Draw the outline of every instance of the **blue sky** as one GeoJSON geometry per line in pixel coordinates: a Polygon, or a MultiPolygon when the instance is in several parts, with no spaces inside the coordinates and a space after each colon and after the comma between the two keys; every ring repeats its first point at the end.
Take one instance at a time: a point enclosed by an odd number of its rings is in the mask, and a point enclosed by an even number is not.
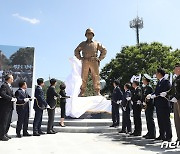
{"type": "Polygon", "coordinates": [[[68,75],[71,71],[71,67],[68,59],[73,56],[75,47],[82,41],[85,40],[84,33],[88,27],[92,27],[95,32],[95,39],[101,42],[108,49],[107,57],[101,62],[101,68],[113,58],[120,51],[122,46],[127,45],[135,45],[136,43],[135,31],[129,28],[129,21],[136,17],[137,13],[137,1],[138,3],[138,12],[140,17],[143,17],[144,21],[144,28],[140,32],[140,42],[149,42],[158,41],[171,46],[175,49],[180,47],[180,43],[179,39],[180,33],[180,20],[179,16],[180,12],[179,8],[180,4],[180,0],[101,0],[25,0],[0,0],[1,3],[0,8],[0,18],[1,22],[0,29],[0,45],[30,46],[35,47],[36,63],[36,77],[43,77],[48,80],[49,75],[58,79],[65,80],[68,75]]]}

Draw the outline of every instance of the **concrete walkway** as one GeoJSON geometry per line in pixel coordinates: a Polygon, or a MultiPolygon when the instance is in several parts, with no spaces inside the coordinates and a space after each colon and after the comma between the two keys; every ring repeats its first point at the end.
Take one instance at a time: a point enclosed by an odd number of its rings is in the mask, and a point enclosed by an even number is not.
{"type": "MultiPolygon", "coordinates": [[[[129,137],[126,135],[115,133],[102,134],[72,133],[59,133],[51,135],[43,135],[39,137],[33,137],[35,136],[30,137],[16,138],[15,135],[15,128],[10,128],[9,135],[13,138],[7,142],[0,141],[0,154],[64,154],[115,154],[119,153],[124,154],[132,154],[130,153],[137,154],[151,153],[158,154],[165,154],[180,153],[180,148],[171,150],[171,149],[166,150],[166,149],[160,149],[161,143],[156,141],[143,139],[140,137],[129,137]]],[[[174,127],[173,130],[174,133],[174,127]]]]}

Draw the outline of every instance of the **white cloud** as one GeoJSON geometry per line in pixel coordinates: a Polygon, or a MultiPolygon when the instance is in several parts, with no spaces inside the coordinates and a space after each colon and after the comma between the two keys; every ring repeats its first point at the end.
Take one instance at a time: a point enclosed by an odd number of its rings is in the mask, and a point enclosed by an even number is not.
{"type": "Polygon", "coordinates": [[[40,20],[39,20],[35,18],[30,18],[22,16],[17,13],[11,15],[15,17],[16,17],[24,21],[26,21],[32,24],[36,24],[40,23],[40,20]]]}

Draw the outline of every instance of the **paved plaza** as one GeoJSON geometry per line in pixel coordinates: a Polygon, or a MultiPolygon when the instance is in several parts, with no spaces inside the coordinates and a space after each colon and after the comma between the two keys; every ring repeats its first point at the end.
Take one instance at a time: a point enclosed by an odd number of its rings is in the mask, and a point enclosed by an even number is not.
{"type": "MultiPolygon", "coordinates": [[[[132,154],[130,153],[139,154],[149,153],[160,154],[167,154],[180,153],[180,147],[176,149],[161,149],[161,142],[152,140],[146,140],[140,137],[130,137],[125,134],[120,134],[116,132],[106,133],[64,133],[60,132],[56,134],[50,135],[43,135],[39,137],[33,137],[35,136],[30,137],[16,138],[15,133],[15,129],[11,127],[9,135],[13,138],[7,142],[0,142],[0,154],[63,154],[61,153],[70,154],[115,154],[119,153],[126,154],[132,154]]],[[[176,135],[173,120],[172,118],[173,137],[173,141],[177,140],[176,139],[176,135]]],[[[147,132],[143,129],[143,135],[147,132]]],[[[32,133],[31,131],[28,132],[32,133]]],[[[156,124],[157,126],[157,121],[156,124]]]]}

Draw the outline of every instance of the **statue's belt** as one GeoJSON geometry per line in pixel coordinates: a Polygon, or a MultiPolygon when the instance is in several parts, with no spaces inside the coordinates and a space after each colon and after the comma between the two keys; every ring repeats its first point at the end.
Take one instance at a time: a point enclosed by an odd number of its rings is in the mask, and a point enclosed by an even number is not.
{"type": "Polygon", "coordinates": [[[85,58],[87,57],[82,57],[82,60],[95,61],[99,61],[98,57],[89,57],[85,58]]]}

